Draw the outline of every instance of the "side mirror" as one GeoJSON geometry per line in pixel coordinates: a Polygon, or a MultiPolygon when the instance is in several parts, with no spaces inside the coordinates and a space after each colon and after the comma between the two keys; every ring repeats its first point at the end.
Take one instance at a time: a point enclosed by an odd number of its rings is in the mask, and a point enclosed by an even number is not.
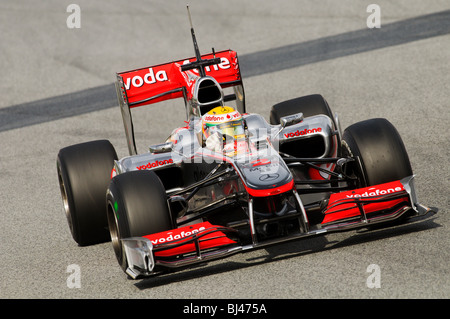
{"type": "Polygon", "coordinates": [[[173,148],[173,144],[172,142],[168,142],[166,143],[158,144],[150,146],[149,148],[151,153],[164,153],[171,152],[173,148]]]}
{"type": "Polygon", "coordinates": [[[296,113],[296,114],[285,116],[280,118],[280,123],[282,128],[286,128],[284,127],[289,126],[296,124],[297,124],[303,121],[304,117],[303,118],[303,113],[296,113]]]}

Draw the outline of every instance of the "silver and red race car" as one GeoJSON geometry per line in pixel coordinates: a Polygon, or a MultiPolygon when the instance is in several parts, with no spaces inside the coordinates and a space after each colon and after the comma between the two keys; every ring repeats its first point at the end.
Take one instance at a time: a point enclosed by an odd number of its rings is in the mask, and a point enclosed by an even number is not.
{"type": "Polygon", "coordinates": [[[195,264],[288,241],[335,232],[367,227],[390,225],[395,221],[402,221],[429,213],[430,209],[417,202],[413,182],[413,173],[405,147],[398,132],[388,120],[379,118],[358,122],[341,131],[338,118],[321,95],[309,95],[281,102],[272,107],[268,123],[262,115],[246,113],[245,97],[237,53],[229,50],[200,55],[192,26],[191,28],[196,57],[117,74],[116,88],[130,155],[119,160],[113,146],[106,140],[94,141],[62,148],[57,156],[57,171],[65,211],[73,238],[80,245],[90,245],[110,240],[121,268],[133,279],[156,275],[195,264]],[[175,129],[164,143],[150,146],[148,152],[138,154],[135,142],[131,109],[175,98],[185,99],[186,126],[175,129]]]}

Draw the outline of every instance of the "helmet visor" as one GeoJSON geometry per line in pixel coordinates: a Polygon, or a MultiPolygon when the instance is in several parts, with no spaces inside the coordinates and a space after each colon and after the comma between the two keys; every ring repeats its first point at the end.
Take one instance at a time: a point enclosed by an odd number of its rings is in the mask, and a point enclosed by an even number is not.
{"type": "Polygon", "coordinates": [[[229,122],[222,124],[217,125],[216,128],[222,135],[226,135],[230,136],[234,138],[239,138],[244,135],[244,128],[243,121],[241,120],[237,120],[235,121],[229,122]]]}

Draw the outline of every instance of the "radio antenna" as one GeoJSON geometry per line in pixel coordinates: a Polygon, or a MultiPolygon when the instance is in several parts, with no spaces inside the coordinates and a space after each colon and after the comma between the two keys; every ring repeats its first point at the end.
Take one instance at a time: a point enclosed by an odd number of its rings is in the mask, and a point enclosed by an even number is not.
{"type": "Polygon", "coordinates": [[[193,25],[190,12],[189,5],[187,5],[187,9],[188,15],[189,20],[191,29],[193,29],[193,25]]]}
{"type": "MultiPolygon", "coordinates": [[[[187,6],[187,10],[190,24],[191,29],[191,33],[194,47],[195,52],[197,61],[201,61],[201,57],[200,50],[199,50],[196,38],[195,33],[192,22],[191,14],[190,13],[189,6],[187,6]]],[[[204,68],[202,67],[200,71],[199,69],[200,74],[202,77],[205,76],[204,72],[204,68]]]]}
{"type": "Polygon", "coordinates": [[[218,64],[222,63],[221,62],[220,58],[207,59],[203,60],[202,60],[199,48],[197,42],[190,12],[189,5],[187,5],[187,11],[190,25],[192,38],[196,57],[196,61],[191,63],[187,64],[181,66],[181,71],[185,71],[193,69],[198,69],[200,76],[202,77],[206,76],[204,67],[212,65],[218,64]]]}

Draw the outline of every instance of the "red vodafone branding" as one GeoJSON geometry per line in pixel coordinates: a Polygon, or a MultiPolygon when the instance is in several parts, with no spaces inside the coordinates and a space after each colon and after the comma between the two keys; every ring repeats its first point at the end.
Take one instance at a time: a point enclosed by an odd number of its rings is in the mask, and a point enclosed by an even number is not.
{"type": "Polygon", "coordinates": [[[285,138],[290,138],[294,137],[307,135],[309,134],[321,132],[322,130],[319,126],[318,128],[306,129],[306,128],[303,130],[298,130],[295,132],[286,133],[284,134],[285,138]]]}
{"type": "MultiPolygon", "coordinates": [[[[231,66],[229,59],[226,57],[221,57],[221,63],[214,65],[205,67],[206,72],[217,71],[219,71],[219,69],[224,70],[229,69],[231,66]]],[[[183,65],[191,63],[193,61],[188,60],[184,60],[183,63],[183,65]]],[[[198,72],[196,69],[192,69],[193,72],[198,74],[198,72]]]]}
{"type": "Polygon", "coordinates": [[[358,189],[332,194],[330,198],[330,203],[334,201],[345,199],[358,198],[366,198],[386,195],[399,192],[404,191],[404,188],[400,181],[391,182],[358,189]]]}
{"type": "MultiPolygon", "coordinates": [[[[135,75],[132,77],[127,78],[124,82],[125,89],[128,90],[132,87],[137,88],[141,87],[145,84],[153,84],[157,82],[161,82],[168,81],[168,76],[166,70],[162,69],[163,70],[154,71],[152,67],[150,67],[147,73],[143,75],[135,75]]],[[[207,66],[206,69],[207,72],[216,71],[230,69],[231,65],[228,59],[224,57],[221,58],[221,63],[216,65],[210,66],[212,67],[207,66]]],[[[183,64],[189,63],[189,60],[184,60],[183,64]]]]}
{"type": "Polygon", "coordinates": [[[128,78],[124,81],[124,85],[127,91],[128,90],[129,90],[131,86],[137,88],[141,87],[145,84],[153,84],[157,82],[161,82],[168,81],[168,77],[166,71],[164,70],[160,70],[155,73],[153,69],[154,68],[149,68],[147,73],[146,74],[142,76],[138,75],[128,78]]]}
{"type": "MultiPolygon", "coordinates": [[[[211,123],[220,123],[224,121],[228,121],[236,119],[239,119],[241,116],[239,112],[235,111],[232,112],[227,114],[210,115],[208,114],[204,116],[204,120],[211,123]]],[[[225,109],[228,110],[228,109],[229,108],[225,109]]]]}
{"type": "Polygon", "coordinates": [[[225,116],[208,115],[204,117],[206,121],[215,122],[220,122],[225,120],[225,116]]]}
{"type": "Polygon", "coordinates": [[[190,227],[186,229],[183,228],[179,229],[159,235],[159,237],[147,236],[148,239],[150,239],[153,245],[161,244],[172,241],[182,239],[184,238],[200,232],[206,229],[206,227],[200,225],[196,228],[190,227]]]}
{"type": "Polygon", "coordinates": [[[151,241],[153,245],[161,245],[177,241],[186,243],[177,247],[161,251],[155,252],[155,256],[173,256],[186,253],[193,252],[197,249],[195,245],[191,240],[194,234],[199,236],[199,245],[200,249],[207,249],[237,243],[224,235],[224,233],[215,229],[219,226],[214,226],[207,222],[203,222],[198,224],[183,227],[164,232],[143,236],[151,241]]]}
{"type": "Polygon", "coordinates": [[[383,187],[373,187],[362,189],[367,191],[362,192],[361,190],[358,192],[353,192],[350,194],[346,194],[347,199],[348,198],[361,198],[378,196],[385,195],[398,192],[405,190],[404,189],[402,185],[396,186],[396,184],[384,184],[383,187]]]}
{"type": "MultiPolygon", "coordinates": [[[[150,66],[129,71],[117,73],[124,91],[130,108],[138,107],[144,105],[151,104],[171,99],[182,98],[184,93],[180,90],[184,87],[189,93],[199,75],[196,69],[185,71],[181,71],[180,66],[195,60],[195,58],[190,58],[162,64],[150,66]]],[[[226,50],[224,51],[216,52],[215,56],[208,54],[202,56],[202,59],[209,59],[215,57],[222,59],[219,64],[205,67],[206,74],[215,78],[218,83],[230,83],[241,80],[236,51],[226,50]]]]}
{"type": "Polygon", "coordinates": [[[361,212],[355,200],[359,200],[359,203],[364,205],[364,210],[366,214],[385,210],[391,208],[400,203],[409,201],[407,192],[403,197],[377,202],[371,202],[371,199],[376,199],[387,195],[396,193],[398,194],[405,191],[404,187],[400,181],[391,182],[377,185],[334,194],[330,196],[328,207],[326,211],[324,220],[321,222],[324,224],[351,217],[360,216],[361,212]]]}
{"type": "Polygon", "coordinates": [[[161,166],[174,163],[173,162],[172,158],[167,160],[160,160],[162,161],[155,160],[154,162],[150,163],[150,162],[145,165],[143,165],[136,167],[138,170],[142,170],[149,169],[161,166]]]}

